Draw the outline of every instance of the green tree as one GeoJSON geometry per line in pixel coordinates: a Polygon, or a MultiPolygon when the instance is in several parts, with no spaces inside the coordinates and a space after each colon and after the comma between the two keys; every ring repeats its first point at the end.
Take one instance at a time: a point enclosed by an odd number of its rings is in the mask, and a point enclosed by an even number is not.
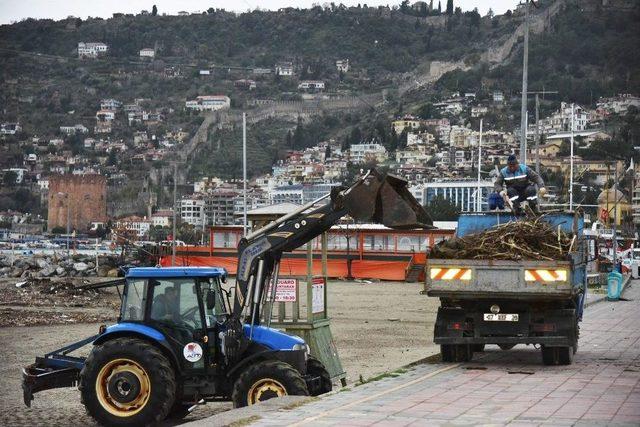
{"type": "Polygon", "coordinates": [[[61,226],[56,226],[51,230],[52,234],[60,235],[61,234],[65,234],[66,232],[66,228],[61,226]]]}
{"type": "Polygon", "coordinates": [[[460,213],[459,207],[454,203],[446,199],[442,196],[438,195],[424,208],[434,221],[453,221],[457,220],[460,213]]]}
{"type": "Polygon", "coordinates": [[[158,10],[156,5],[154,4],[152,8],[152,9],[151,15],[153,16],[157,16],[158,10]]]}
{"type": "Polygon", "coordinates": [[[453,0],[447,0],[446,13],[446,14],[450,16],[453,15],[454,9],[453,0]]]}
{"type": "Polygon", "coordinates": [[[107,164],[108,166],[112,166],[117,164],[117,158],[115,150],[111,149],[107,160],[107,164]]]}
{"type": "Polygon", "coordinates": [[[6,187],[11,188],[15,186],[18,175],[15,171],[9,171],[11,170],[4,172],[3,179],[3,185],[6,187]]]}
{"type": "Polygon", "coordinates": [[[441,2],[440,0],[438,2],[438,6],[437,11],[439,16],[442,13],[441,2]]]}

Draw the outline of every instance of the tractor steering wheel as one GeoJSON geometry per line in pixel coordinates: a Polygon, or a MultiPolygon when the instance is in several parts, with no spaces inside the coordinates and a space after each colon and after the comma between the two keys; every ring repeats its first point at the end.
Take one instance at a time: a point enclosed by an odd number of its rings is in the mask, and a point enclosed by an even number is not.
{"type": "Polygon", "coordinates": [[[181,316],[181,321],[190,327],[195,328],[197,327],[198,323],[196,316],[198,312],[199,306],[195,306],[188,309],[183,313],[181,313],[180,318],[181,316]]]}

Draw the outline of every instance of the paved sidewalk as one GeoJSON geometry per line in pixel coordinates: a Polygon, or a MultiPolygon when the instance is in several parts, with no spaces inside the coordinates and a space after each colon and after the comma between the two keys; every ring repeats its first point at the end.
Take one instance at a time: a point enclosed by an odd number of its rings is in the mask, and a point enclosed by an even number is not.
{"type": "Polygon", "coordinates": [[[539,350],[520,345],[508,352],[489,345],[485,353],[476,353],[472,362],[460,364],[423,364],[395,378],[388,378],[333,394],[294,409],[267,413],[252,425],[337,425],[344,426],[467,425],[484,424],[505,425],[640,425],[640,281],[632,281],[624,293],[628,301],[612,302],[604,301],[587,308],[581,327],[580,347],[571,366],[543,367],[539,350]]]}

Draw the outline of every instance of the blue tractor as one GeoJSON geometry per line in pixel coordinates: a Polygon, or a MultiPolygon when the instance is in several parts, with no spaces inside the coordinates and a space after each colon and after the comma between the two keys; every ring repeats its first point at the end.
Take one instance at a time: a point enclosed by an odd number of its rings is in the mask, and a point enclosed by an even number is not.
{"type": "Polygon", "coordinates": [[[277,283],[281,253],[292,250],[318,236],[347,213],[355,218],[379,222],[392,227],[430,226],[431,220],[406,188],[406,181],[372,170],[350,187],[337,189],[327,196],[315,201],[245,237],[238,247],[238,269],[232,304],[230,292],[223,285],[226,281],[226,270],[213,267],[148,267],[130,268],[122,280],[99,285],[123,285],[121,309],[116,325],[100,327],[99,334],[36,358],[35,363],[23,369],[24,403],[30,406],[34,393],[53,388],[78,386],[83,404],[94,419],[105,425],[147,425],[159,422],[168,417],[183,417],[197,404],[215,400],[231,400],[237,408],[284,395],[318,395],[332,390],[331,378],[322,363],[310,356],[310,349],[303,339],[260,324],[262,319],[270,319],[270,314],[260,313],[267,299],[268,283],[277,283]],[[73,351],[92,342],[93,347],[87,359],[68,355],[73,351]],[[313,208],[329,195],[330,202],[313,208]]]}

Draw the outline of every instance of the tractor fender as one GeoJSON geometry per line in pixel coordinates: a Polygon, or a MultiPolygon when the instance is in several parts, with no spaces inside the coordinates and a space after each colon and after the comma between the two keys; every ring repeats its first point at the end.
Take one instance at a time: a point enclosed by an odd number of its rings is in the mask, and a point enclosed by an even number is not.
{"type": "Polygon", "coordinates": [[[122,337],[132,337],[144,340],[158,347],[163,354],[169,359],[176,373],[181,372],[181,367],[179,362],[164,335],[157,330],[148,326],[134,323],[120,323],[107,327],[105,332],[100,335],[93,343],[93,345],[99,345],[109,340],[122,337]]]}
{"type": "Polygon", "coordinates": [[[270,360],[279,360],[290,365],[302,375],[306,374],[306,365],[305,350],[272,350],[260,345],[254,345],[252,354],[251,354],[243,358],[227,372],[226,377],[231,378],[237,373],[255,361],[263,359],[270,360]]]}

